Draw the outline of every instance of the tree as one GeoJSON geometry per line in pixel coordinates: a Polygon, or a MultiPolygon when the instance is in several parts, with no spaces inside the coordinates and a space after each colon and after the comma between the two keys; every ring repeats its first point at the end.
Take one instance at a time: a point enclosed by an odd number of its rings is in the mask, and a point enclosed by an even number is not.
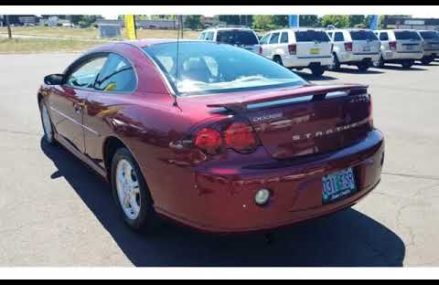
{"type": "Polygon", "coordinates": [[[319,20],[318,16],[314,15],[300,15],[299,18],[299,25],[302,27],[318,27],[320,23],[319,20]]]}
{"type": "Polygon", "coordinates": [[[288,15],[273,15],[272,18],[272,24],[277,28],[288,27],[289,22],[288,19],[288,15]]]}
{"type": "Polygon", "coordinates": [[[365,18],[367,18],[363,15],[349,15],[348,18],[349,23],[349,27],[355,27],[364,26],[365,22],[365,18]]]}
{"type": "Polygon", "coordinates": [[[189,15],[185,17],[184,26],[187,28],[192,29],[196,29],[201,28],[201,16],[197,15],[189,15]]]}
{"type": "Polygon", "coordinates": [[[330,25],[333,25],[338,28],[345,28],[349,26],[349,18],[348,16],[340,15],[326,15],[321,18],[321,25],[324,27],[326,27],[330,25]]]}
{"type": "Polygon", "coordinates": [[[275,29],[275,26],[273,22],[273,16],[267,15],[257,15],[253,17],[253,28],[261,30],[266,30],[275,29]]]}

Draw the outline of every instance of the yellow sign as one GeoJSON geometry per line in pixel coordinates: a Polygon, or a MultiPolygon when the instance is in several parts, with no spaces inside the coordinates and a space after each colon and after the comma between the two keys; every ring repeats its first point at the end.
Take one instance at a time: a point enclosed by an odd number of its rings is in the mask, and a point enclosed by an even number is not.
{"type": "Polygon", "coordinates": [[[135,24],[135,20],[134,15],[125,15],[124,19],[125,23],[125,31],[127,39],[132,40],[133,40],[137,39],[136,28],[135,24]]]}

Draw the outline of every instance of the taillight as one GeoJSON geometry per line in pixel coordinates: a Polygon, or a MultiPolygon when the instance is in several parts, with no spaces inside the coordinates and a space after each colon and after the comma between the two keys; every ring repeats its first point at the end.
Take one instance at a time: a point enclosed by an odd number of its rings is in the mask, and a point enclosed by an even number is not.
{"type": "Polygon", "coordinates": [[[372,100],[372,96],[369,95],[369,109],[368,107],[369,114],[368,119],[370,127],[373,128],[373,109],[372,100]]]}
{"type": "Polygon", "coordinates": [[[222,143],[222,137],[220,133],[220,132],[212,128],[204,128],[202,129],[196,133],[194,141],[195,146],[205,151],[210,154],[212,154],[216,153],[219,148],[221,147],[222,143]]]}
{"type": "Polygon", "coordinates": [[[261,56],[263,52],[263,50],[262,46],[259,46],[259,51],[258,51],[261,56]]]}
{"type": "Polygon", "coordinates": [[[352,42],[346,42],[348,43],[344,43],[345,49],[345,51],[351,52],[353,48],[353,46],[352,42]]]}
{"type": "Polygon", "coordinates": [[[397,42],[395,41],[391,41],[393,42],[389,42],[389,46],[391,50],[396,50],[397,48],[397,42]]]}
{"type": "Polygon", "coordinates": [[[297,48],[296,44],[289,44],[288,46],[288,50],[290,55],[295,55],[297,50],[297,48]]]}
{"type": "Polygon", "coordinates": [[[239,152],[249,152],[254,151],[257,144],[257,141],[254,132],[253,128],[248,124],[244,122],[235,122],[230,124],[224,132],[224,139],[226,146],[231,148],[239,152]]]}

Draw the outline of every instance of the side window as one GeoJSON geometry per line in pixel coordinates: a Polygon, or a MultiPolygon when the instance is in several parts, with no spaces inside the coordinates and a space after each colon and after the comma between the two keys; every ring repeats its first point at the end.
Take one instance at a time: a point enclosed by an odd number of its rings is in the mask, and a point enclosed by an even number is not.
{"type": "Polygon", "coordinates": [[[340,42],[344,41],[344,37],[342,32],[336,32],[334,36],[334,41],[336,42],[340,42]]]}
{"type": "Polygon", "coordinates": [[[204,40],[205,34],[205,32],[202,32],[199,36],[199,38],[197,39],[204,40]]]}
{"type": "Polygon", "coordinates": [[[268,40],[271,34],[269,33],[265,35],[260,39],[260,44],[267,44],[268,42],[268,40]]]}
{"type": "Polygon", "coordinates": [[[108,56],[108,60],[103,69],[96,80],[95,89],[109,92],[113,91],[120,92],[130,92],[135,90],[137,83],[136,76],[134,70],[132,66],[127,60],[120,56],[116,54],[111,54],[108,56]]]}
{"type": "Polygon", "coordinates": [[[387,41],[389,40],[387,32],[381,32],[379,36],[379,39],[382,41],[387,41]]]}
{"type": "Polygon", "coordinates": [[[204,39],[208,41],[212,41],[214,38],[214,32],[207,32],[204,39]]]}
{"type": "Polygon", "coordinates": [[[277,44],[279,40],[279,37],[280,33],[273,33],[269,41],[269,44],[277,44]]]}
{"type": "Polygon", "coordinates": [[[88,60],[83,63],[77,67],[68,75],[66,80],[66,84],[73,87],[92,88],[97,76],[101,70],[107,60],[107,56],[98,56],[100,57],[95,57],[88,60]]]}
{"type": "Polygon", "coordinates": [[[280,40],[280,43],[287,43],[289,42],[288,33],[289,32],[282,32],[280,40]]]}

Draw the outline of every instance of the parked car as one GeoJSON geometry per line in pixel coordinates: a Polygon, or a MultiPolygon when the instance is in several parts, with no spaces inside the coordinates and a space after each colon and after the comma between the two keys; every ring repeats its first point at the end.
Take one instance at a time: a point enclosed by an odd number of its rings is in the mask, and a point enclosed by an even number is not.
{"type": "Polygon", "coordinates": [[[205,30],[200,33],[199,38],[201,40],[213,41],[215,42],[224,43],[240,47],[256,53],[260,52],[259,51],[259,39],[257,35],[251,28],[245,27],[213,27],[205,30]]]}
{"type": "Polygon", "coordinates": [[[422,40],[418,33],[414,30],[394,29],[396,30],[377,30],[375,33],[381,42],[381,53],[378,61],[374,65],[377,67],[383,67],[387,63],[394,63],[401,64],[403,68],[408,69],[413,65],[416,60],[420,60],[423,56],[422,40]]]}
{"type": "Polygon", "coordinates": [[[331,55],[332,45],[329,38],[323,30],[315,29],[282,29],[271,31],[262,37],[261,41],[260,54],[267,58],[271,59],[277,63],[288,68],[294,68],[298,69],[309,68],[314,76],[321,76],[333,60],[331,55]]]}
{"type": "Polygon", "coordinates": [[[420,30],[422,31],[418,31],[418,32],[421,37],[423,41],[423,49],[424,51],[423,56],[421,59],[422,64],[426,65],[430,64],[433,60],[439,56],[439,33],[435,31],[431,30],[420,30]]]}
{"type": "Polygon", "coordinates": [[[360,71],[365,72],[372,66],[373,62],[378,61],[380,53],[380,42],[376,36],[371,30],[365,29],[336,29],[327,31],[333,43],[333,61],[330,67],[333,70],[338,70],[342,64],[355,65],[360,71]]]}
{"type": "Polygon", "coordinates": [[[111,183],[114,198],[123,218],[132,228],[153,231],[158,214],[197,229],[214,232],[241,232],[271,229],[328,214],[349,207],[368,194],[379,183],[384,157],[384,135],[373,126],[371,99],[367,86],[352,84],[315,85],[308,82],[289,70],[261,56],[234,46],[201,41],[145,40],[110,43],[90,50],[70,64],[63,73],[47,75],[37,94],[46,146],[59,143],[111,183]]]}

